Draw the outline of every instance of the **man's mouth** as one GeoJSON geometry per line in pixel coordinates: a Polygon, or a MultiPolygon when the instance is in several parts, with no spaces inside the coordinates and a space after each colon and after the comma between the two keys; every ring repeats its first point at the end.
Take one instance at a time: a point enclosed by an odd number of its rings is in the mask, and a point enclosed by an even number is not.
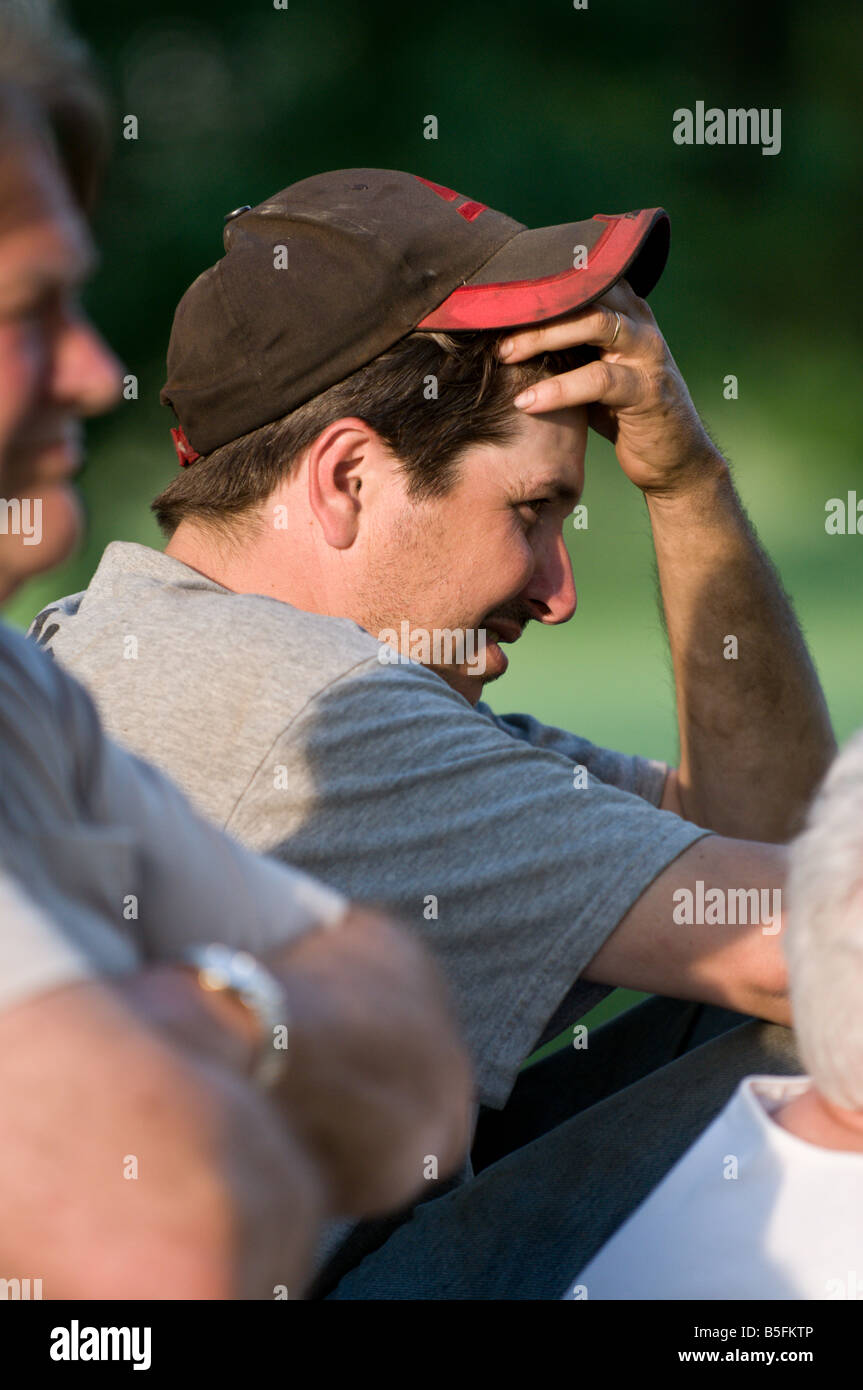
{"type": "Polygon", "coordinates": [[[54,485],[71,480],[80,470],[84,461],[80,437],[76,432],[37,439],[31,439],[17,451],[19,458],[11,460],[18,476],[22,477],[28,490],[40,487],[54,485]]]}
{"type": "Polygon", "coordinates": [[[496,619],[485,627],[487,640],[496,642],[511,643],[517,641],[522,634],[523,628],[519,623],[513,621],[496,619]]]}

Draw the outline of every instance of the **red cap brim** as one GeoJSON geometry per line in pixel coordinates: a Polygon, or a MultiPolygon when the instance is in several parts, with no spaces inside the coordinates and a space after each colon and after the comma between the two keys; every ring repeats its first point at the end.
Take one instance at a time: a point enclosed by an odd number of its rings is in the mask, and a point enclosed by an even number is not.
{"type": "Polygon", "coordinates": [[[637,295],[645,297],[656,284],[666,264],[670,242],[670,220],[662,207],[618,215],[598,214],[588,222],[565,224],[553,228],[525,229],[491,257],[473,277],[451,293],[445,301],[416,325],[418,329],[453,331],[504,328],[546,320],[589,305],[625,275],[637,295]],[[580,245],[586,246],[586,264],[573,265],[573,250],[580,245]],[[536,270],[550,263],[569,267],[537,275],[536,270]],[[595,223],[604,223],[597,237],[595,223]]]}

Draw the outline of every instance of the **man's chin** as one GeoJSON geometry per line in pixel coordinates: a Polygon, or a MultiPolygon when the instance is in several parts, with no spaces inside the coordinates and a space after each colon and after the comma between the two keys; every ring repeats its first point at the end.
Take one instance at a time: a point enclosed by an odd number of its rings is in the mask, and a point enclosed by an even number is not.
{"type": "Polygon", "coordinates": [[[44,489],[40,497],[21,499],[21,528],[18,533],[0,533],[0,570],[2,577],[3,599],[7,598],[23,584],[40,573],[54,569],[68,559],[78,546],[84,531],[84,514],[80,499],[71,485],[59,485],[44,489]]]}
{"type": "Polygon", "coordinates": [[[431,669],[474,706],[480,701],[485,685],[498,679],[504,674],[509,664],[508,658],[496,642],[487,642],[477,664],[449,665],[445,666],[429,665],[431,669]]]}

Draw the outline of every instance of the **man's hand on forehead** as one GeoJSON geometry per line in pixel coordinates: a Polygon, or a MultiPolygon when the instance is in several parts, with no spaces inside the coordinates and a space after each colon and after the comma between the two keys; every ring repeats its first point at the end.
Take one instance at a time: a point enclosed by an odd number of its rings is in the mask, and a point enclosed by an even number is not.
{"type": "Polygon", "coordinates": [[[636,295],[624,279],[589,307],[538,326],[515,331],[502,341],[499,352],[506,363],[522,362],[541,353],[581,346],[598,347],[599,357],[579,368],[539,381],[516,397],[515,405],[529,414],[539,414],[572,406],[587,406],[590,425],[615,445],[619,461],[630,480],[646,492],[669,492],[689,486],[703,469],[722,462],[699,418],[686,386],[647,303],[636,295]]]}

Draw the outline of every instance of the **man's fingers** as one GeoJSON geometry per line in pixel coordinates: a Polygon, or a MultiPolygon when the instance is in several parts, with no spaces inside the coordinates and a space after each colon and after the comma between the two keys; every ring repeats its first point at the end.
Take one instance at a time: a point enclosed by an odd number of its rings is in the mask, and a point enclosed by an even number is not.
{"type": "Polygon", "coordinates": [[[621,313],[626,313],[636,321],[653,317],[646,301],[638,296],[624,277],[615,283],[601,298],[595,301],[599,304],[609,305],[613,308],[619,309],[621,313]]]}
{"type": "Polygon", "coordinates": [[[500,346],[499,351],[502,358],[508,363],[524,360],[543,353],[576,346],[587,345],[620,352],[632,351],[637,330],[631,319],[618,309],[603,302],[598,302],[585,310],[543,326],[519,331],[509,336],[500,346]]]}
{"type": "Polygon", "coordinates": [[[279,1098],[297,1135],[320,1163],[332,1209],[351,1216],[372,1216],[404,1203],[424,1188],[423,1157],[434,1154],[442,1178],[455,1168],[469,1146],[473,1083],[469,1060],[451,1015],[449,997],[440,968],[412,935],[373,909],[352,907],[338,931],[312,933],[270,957],[285,984],[292,1023],[292,1062],[281,1083],[279,1098]]]}
{"type": "Polygon", "coordinates": [[[514,404],[526,414],[542,413],[572,406],[580,406],[599,403],[612,408],[637,405],[642,387],[642,374],[631,367],[599,359],[569,372],[539,381],[516,397],[514,404]]]}
{"type": "Polygon", "coordinates": [[[626,281],[622,279],[590,306],[549,322],[514,331],[506,336],[499,346],[500,355],[508,363],[522,361],[544,352],[582,345],[596,346],[606,351],[631,353],[641,345],[644,329],[655,329],[655,321],[648,304],[637,296],[626,281]],[[616,339],[617,313],[622,321],[616,339]]]}

